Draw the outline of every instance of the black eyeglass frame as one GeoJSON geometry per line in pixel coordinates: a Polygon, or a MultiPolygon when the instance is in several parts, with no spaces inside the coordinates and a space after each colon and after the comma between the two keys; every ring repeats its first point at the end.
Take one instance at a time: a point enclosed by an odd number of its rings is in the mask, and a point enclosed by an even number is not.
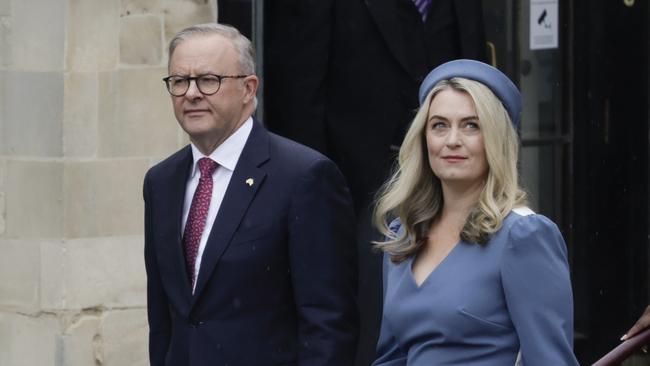
{"type": "Polygon", "coordinates": [[[174,96],[179,97],[185,96],[190,87],[192,81],[194,81],[198,90],[204,95],[213,95],[217,93],[220,89],[223,79],[236,79],[245,78],[251,75],[229,75],[207,74],[202,74],[192,77],[188,77],[176,75],[171,75],[166,77],[162,79],[165,83],[167,89],[170,95],[174,96]],[[209,76],[216,77],[219,83],[219,85],[215,91],[211,93],[205,93],[199,85],[198,80],[204,76],[209,76]],[[174,94],[171,89],[170,82],[171,78],[179,78],[187,81],[187,86],[185,90],[182,94],[174,94]]]}

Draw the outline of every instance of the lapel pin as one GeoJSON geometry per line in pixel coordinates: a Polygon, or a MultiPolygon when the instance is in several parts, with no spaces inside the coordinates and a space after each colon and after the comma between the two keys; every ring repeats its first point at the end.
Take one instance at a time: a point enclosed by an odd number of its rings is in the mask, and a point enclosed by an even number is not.
{"type": "Polygon", "coordinates": [[[250,186],[252,187],[254,183],[254,180],[251,178],[247,178],[249,179],[246,179],[245,183],[250,186]]]}

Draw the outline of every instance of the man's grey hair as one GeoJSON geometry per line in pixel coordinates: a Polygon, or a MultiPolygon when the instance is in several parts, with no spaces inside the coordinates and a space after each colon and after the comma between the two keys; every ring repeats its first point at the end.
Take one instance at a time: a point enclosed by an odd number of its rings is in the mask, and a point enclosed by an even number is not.
{"type": "Polygon", "coordinates": [[[255,74],[255,53],[250,40],[243,35],[235,28],[228,25],[216,23],[205,23],[191,26],[182,30],[175,35],[170,42],[169,46],[168,61],[168,68],[172,57],[173,53],[177,46],[187,39],[198,36],[219,35],[231,41],[238,55],[240,69],[238,72],[249,75],[255,74]]]}

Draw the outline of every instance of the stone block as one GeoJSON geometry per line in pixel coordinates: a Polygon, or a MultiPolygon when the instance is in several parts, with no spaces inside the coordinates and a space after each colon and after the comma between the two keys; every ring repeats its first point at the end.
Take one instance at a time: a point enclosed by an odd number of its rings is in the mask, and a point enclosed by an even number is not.
{"type": "Polygon", "coordinates": [[[98,72],[98,88],[97,92],[98,102],[98,115],[97,138],[97,155],[100,157],[108,155],[101,150],[115,151],[119,151],[119,148],[110,146],[110,142],[112,135],[108,135],[109,132],[119,134],[119,132],[112,132],[111,125],[115,124],[119,119],[119,94],[120,90],[119,83],[119,74],[116,70],[111,72],[98,72]],[[104,149],[101,145],[105,145],[104,149]]]}
{"type": "Polygon", "coordinates": [[[101,313],[97,312],[83,312],[75,315],[71,321],[65,327],[62,337],[60,355],[62,361],[61,365],[71,366],[103,365],[102,360],[100,339],[99,332],[101,320],[101,313]]]}
{"type": "MultiPolygon", "coordinates": [[[[8,125],[6,118],[7,113],[6,110],[6,98],[7,80],[6,82],[8,72],[4,71],[0,68],[0,157],[7,154],[7,149],[4,145],[4,139],[2,136],[6,135],[6,125],[8,125]]],[[[2,179],[3,171],[0,170],[0,184],[2,179]]],[[[0,190],[2,190],[2,186],[0,186],[0,190]]]]}
{"type": "Polygon", "coordinates": [[[0,111],[0,120],[3,126],[0,136],[0,154],[10,155],[46,157],[62,157],[63,82],[63,76],[61,72],[37,72],[3,71],[0,78],[2,91],[0,93],[3,97],[3,107],[0,111]]]}
{"type": "Polygon", "coordinates": [[[148,166],[148,159],[124,159],[87,162],[66,162],[64,166],[64,198],[65,238],[71,238],[142,234],[142,224],[143,210],[142,187],[143,178],[148,166]]]}
{"type": "Polygon", "coordinates": [[[121,18],[120,37],[120,62],[125,64],[146,65],[160,65],[162,61],[162,29],[160,17],[153,15],[138,15],[125,17],[121,18]]]}
{"type": "Polygon", "coordinates": [[[139,366],[145,366],[149,365],[148,354],[148,327],[146,310],[143,308],[123,311],[113,311],[107,312],[104,316],[101,327],[101,336],[103,351],[103,365],[108,366],[120,366],[124,365],[139,366]]]}
{"type": "Polygon", "coordinates": [[[139,236],[132,237],[116,237],[110,238],[67,240],[66,245],[67,250],[65,264],[66,307],[73,309],[95,307],[146,307],[146,277],[143,261],[143,237],[139,236]]]}
{"type": "Polygon", "coordinates": [[[6,224],[5,236],[12,238],[58,238],[62,236],[63,220],[62,188],[63,178],[62,163],[53,161],[25,161],[8,159],[7,164],[5,199],[6,203],[6,224]]]}
{"type": "Polygon", "coordinates": [[[0,53],[0,68],[5,68],[9,67],[12,63],[12,59],[13,57],[12,53],[11,36],[11,27],[12,19],[10,16],[0,15],[0,50],[3,50],[0,53]]]}
{"type": "Polygon", "coordinates": [[[0,157],[0,192],[1,192],[5,191],[6,187],[7,175],[6,176],[7,170],[7,160],[2,157],[0,157]]]}
{"type": "MultiPolygon", "coordinates": [[[[12,49],[12,64],[16,69],[34,71],[62,71],[64,63],[65,35],[67,18],[65,13],[67,0],[31,0],[29,1],[12,1],[11,39],[12,49]]],[[[39,94],[33,92],[39,89],[31,89],[33,95],[39,94]]]]}
{"type": "Polygon", "coordinates": [[[56,365],[62,364],[58,360],[58,356],[60,351],[59,322],[55,316],[45,314],[37,317],[30,317],[12,313],[0,312],[0,365],[13,366],[56,365]]]}
{"type": "MultiPolygon", "coordinates": [[[[0,158],[0,238],[4,236],[6,229],[6,196],[5,192],[6,188],[6,183],[7,163],[6,159],[0,158]]],[[[0,125],[0,134],[2,129],[0,125]]]]}
{"type": "Polygon", "coordinates": [[[42,283],[42,308],[48,311],[138,307],[142,308],[146,306],[146,275],[143,262],[143,236],[133,236],[131,237],[120,237],[66,240],[60,246],[50,245],[43,251],[43,263],[41,279],[42,283]],[[45,255],[49,255],[46,261],[45,255]]]}
{"type": "Polygon", "coordinates": [[[161,79],[167,74],[166,68],[162,67],[152,68],[124,69],[114,73],[101,73],[99,79],[99,99],[101,103],[99,107],[99,157],[107,157],[169,155],[178,149],[178,132],[180,128],[174,117],[170,99],[161,79]]]}
{"type": "Polygon", "coordinates": [[[118,65],[119,49],[119,22],[120,2],[116,0],[68,0],[68,23],[66,55],[66,71],[102,71],[114,69],[118,65]]]}
{"type": "Polygon", "coordinates": [[[6,229],[6,218],[5,220],[6,214],[5,193],[1,191],[0,192],[0,236],[1,238],[4,234],[6,229]]]}
{"type": "Polygon", "coordinates": [[[161,12],[161,0],[121,0],[121,11],[120,13],[122,17],[131,15],[142,14],[157,14],[161,12]]]}
{"type": "Polygon", "coordinates": [[[66,303],[65,295],[66,283],[65,285],[66,257],[67,249],[63,240],[56,241],[47,241],[42,243],[40,247],[40,266],[39,271],[40,289],[40,309],[51,312],[65,310],[66,303]]]}
{"type": "Polygon", "coordinates": [[[97,92],[98,86],[97,73],[91,72],[87,73],[66,73],[64,81],[63,135],[63,155],[67,157],[92,157],[96,155],[97,147],[97,137],[98,103],[97,92]]]}
{"type": "MultiPolygon", "coordinates": [[[[164,31],[166,44],[171,40],[176,33],[187,27],[195,24],[211,22],[216,22],[217,18],[216,1],[194,0],[189,1],[169,0],[162,0],[165,27],[164,31]]],[[[164,51],[167,52],[167,46],[164,51]]]]}
{"type": "Polygon", "coordinates": [[[11,14],[11,0],[0,0],[0,15],[4,15],[7,16],[11,14]]]}
{"type": "Polygon", "coordinates": [[[0,282],[0,306],[4,309],[11,309],[25,313],[36,313],[39,309],[40,256],[40,244],[38,241],[23,239],[0,239],[0,282]]]}

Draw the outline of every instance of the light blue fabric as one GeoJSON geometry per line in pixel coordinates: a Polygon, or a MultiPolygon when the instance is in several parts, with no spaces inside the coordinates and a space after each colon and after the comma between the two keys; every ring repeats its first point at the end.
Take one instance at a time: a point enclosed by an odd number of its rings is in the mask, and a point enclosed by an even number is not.
{"type": "Polygon", "coordinates": [[[572,350],[573,336],[573,302],[565,243],[556,225],[543,215],[521,216],[513,211],[505,220],[502,227],[486,245],[471,244],[461,241],[418,288],[412,274],[412,258],[395,265],[384,256],[384,311],[378,349],[379,358],[374,362],[373,366],[428,366],[461,365],[466,366],[491,365],[514,365],[520,349],[524,366],[547,366],[578,365],[572,350]]]}

